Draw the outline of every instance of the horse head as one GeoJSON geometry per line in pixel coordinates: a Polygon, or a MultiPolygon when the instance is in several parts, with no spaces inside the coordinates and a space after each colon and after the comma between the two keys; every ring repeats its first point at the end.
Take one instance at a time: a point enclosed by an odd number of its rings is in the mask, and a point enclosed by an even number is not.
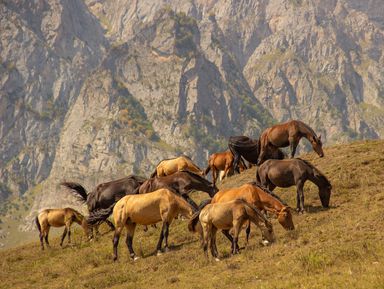
{"type": "Polygon", "coordinates": [[[291,208],[287,206],[285,206],[278,212],[277,213],[277,218],[280,224],[287,230],[295,230],[294,225],[292,217],[291,208]]]}
{"type": "Polygon", "coordinates": [[[322,147],[321,135],[320,134],[318,138],[316,135],[315,135],[310,138],[310,142],[314,151],[321,157],[325,156],[324,155],[324,153],[322,147]]]}
{"type": "Polygon", "coordinates": [[[275,240],[275,235],[273,229],[272,223],[268,222],[270,221],[265,221],[265,222],[261,228],[262,234],[262,244],[266,246],[267,245],[274,242],[275,240]]]}
{"type": "Polygon", "coordinates": [[[327,186],[323,187],[319,189],[319,195],[322,205],[324,208],[328,208],[329,206],[330,198],[332,191],[332,186],[330,184],[327,186]]]}

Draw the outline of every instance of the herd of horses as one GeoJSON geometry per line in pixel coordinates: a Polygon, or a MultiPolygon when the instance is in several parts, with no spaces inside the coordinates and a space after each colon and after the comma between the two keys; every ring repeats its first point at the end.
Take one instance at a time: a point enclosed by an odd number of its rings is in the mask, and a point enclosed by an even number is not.
{"type": "Polygon", "coordinates": [[[162,226],[157,248],[158,255],[169,250],[168,245],[169,228],[174,219],[180,215],[189,219],[188,226],[189,231],[198,233],[205,253],[208,257],[208,247],[214,259],[219,260],[216,244],[216,234],[219,229],[231,243],[231,253],[239,253],[238,236],[244,225],[246,229],[246,241],[248,241],[252,222],[260,229],[262,237],[261,244],[267,245],[275,241],[275,237],[270,217],[276,217],[280,225],[287,230],[294,230],[292,210],[273,190],[277,187],[297,186],[297,203],[296,208],[299,213],[304,213],[304,183],[308,180],[314,183],[319,189],[319,197],[323,207],[328,207],[332,190],[331,184],[325,175],[308,161],[294,157],[299,140],[304,136],[311,144],[313,149],[320,157],[324,156],[321,139],[309,126],[299,120],[292,120],[266,129],[256,141],[245,136],[234,136],[229,138],[228,151],[212,154],[208,160],[208,167],[203,171],[188,157],[183,155],[175,158],[161,161],[148,179],[139,176],[131,175],[124,178],[100,184],[89,194],[81,184],[73,182],[64,182],[60,184],[67,188],[83,203],[87,205],[89,214],[86,218],[72,208],[56,209],[46,209],[39,213],[35,220],[40,236],[41,248],[44,249],[44,240],[49,247],[48,236],[50,227],[66,226],[61,239],[61,247],[67,234],[70,243],[70,228],[73,221],[81,225],[87,237],[91,239],[98,234],[98,227],[104,221],[114,230],[113,249],[114,261],[118,258],[118,244],[123,228],[127,230],[126,242],[131,258],[135,260],[138,258],[133,249],[133,239],[136,226],[141,225],[147,226],[162,222],[162,226]],[[223,177],[227,177],[229,173],[240,173],[253,165],[257,166],[255,179],[239,187],[219,191],[216,184],[219,171],[224,171],[223,177]],[[207,193],[210,198],[203,201],[198,205],[188,196],[193,190],[207,193]],[[280,148],[290,146],[290,157],[289,160],[280,148]],[[208,172],[212,171],[212,182],[206,179],[208,172]],[[113,214],[113,223],[107,219],[113,214]]]}

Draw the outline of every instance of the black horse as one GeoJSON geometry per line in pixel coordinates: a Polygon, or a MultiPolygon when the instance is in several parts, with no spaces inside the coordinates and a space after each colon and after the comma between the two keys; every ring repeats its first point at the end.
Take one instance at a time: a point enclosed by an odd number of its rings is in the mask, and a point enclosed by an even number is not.
{"type": "MultiPolygon", "coordinates": [[[[135,193],[135,191],[139,186],[143,184],[146,179],[139,176],[131,175],[124,178],[100,184],[91,192],[88,195],[85,188],[81,185],[77,183],[71,182],[63,182],[60,184],[70,189],[73,194],[82,202],[87,204],[88,209],[90,218],[100,210],[108,208],[113,204],[126,195],[135,193]]],[[[114,230],[114,226],[109,220],[105,219],[108,225],[114,230]]],[[[98,228],[96,226],[96,233],[98,228]]]]}
{"type": "MultiPolygon", "coordinates": [[[[142,194],[152,192],[162,188],[166,188],[170,190],[174,193],[183,197],[193,207],[196,212],[198,208],[197,204],[187,195],[193,191],[202,191],[208,193],[212,198],[218,190],[218,188],[204,178],[198,175],[188,171],[180,171],[171,175],[162,177],[154,177],[147,180],[140,186],[135,189],[131,194],[142,194]]],[[[110,214],[112,213],[115,203],[113,203],[107,208],[103,208],[102,210],[98,210],[95,214],[89,216],[88,221],[90,225],[100,224],[101,222],[106,221],[110,214]]]]}
{"type": "MultiPolygon", "coordinates": [[[[231,136],[229,139],[228,146],[230,150],[234,156],[234,170],[239,173],[238,165],[241,157],[247,161],[252,164],[257,164],[260,152],[260,140],[252,139],[246,136],[231,136]]],[[[284,159],[285,155],[284,152],[277,148],[268,148],[265,159],[284,159]]]]}

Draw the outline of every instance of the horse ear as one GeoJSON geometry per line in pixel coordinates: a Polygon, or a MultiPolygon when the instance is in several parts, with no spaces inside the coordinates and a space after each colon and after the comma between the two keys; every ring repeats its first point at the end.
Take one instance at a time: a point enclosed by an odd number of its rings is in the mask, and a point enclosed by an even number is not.
{"type": "Polygon", "coordinates": [[[321,139],[321,133],[318,138],[320,141],[321,139]]]}

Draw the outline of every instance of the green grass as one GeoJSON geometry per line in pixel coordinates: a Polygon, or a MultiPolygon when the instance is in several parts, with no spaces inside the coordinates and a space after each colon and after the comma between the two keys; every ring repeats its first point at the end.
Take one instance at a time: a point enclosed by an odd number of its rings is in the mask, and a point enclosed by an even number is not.
{"type": "MultiPolygon", "coordinates": [[[[334,192],[331,198],[331,207],[328,211],[321,208],[316,188],[308,183],[305,187],[305,202],[308,212],[303,215],[294,215],[296,230],[290,232],[284,231],[277,221],[273,220],[277,241],[272,246],[266,247],[259,246],[260,232],[253,228],[249,245],[236,256],[230,256],[230,244],[219,234],[218,239],[218,249],[223,261],[217,262],[205,258],[196,236],[187,231],[186,221],[178,220],[171,226],[169,240],[174,250],[157,257],[153,255],[159,233],[159,228],[143,232],[142,227],[138,226],[134,241],[134,247],[137,253],[144,257],[135,262],[129,259],[123,236],[119,243],[119,262],[112,262],[112,233],[106,233],[96,242],[87,243],[78,228],[73,237],[73,246],[60,249],[58,238],[51,238],[52,248],[41,252],[37,240],[29,244],[0,252],[0,288],[221,288],[384,288],[384,249],[383,245],[384,233],[384,171],[384,141],[367,141],[325,148],[325,157],[320,159],[312,152],[301,157],[311,161],[328,176],[332,183],[334,192]]],[[[229,178],[220,184],[222,189],[237,186],[254,179],[255,172],[253,168],[240,175],[229,178]]],[[[295,189],[291,188],[275,191],[292,206],[295,206],[295,189]]],[[[207,196],[196,192],[192,197],[198,200],[207,196]]],[[[240,239],[240,246],[244,246],[244,232],[240,239]]],[[[103,226],[102,231],[106,232],[107,228],[103,226]]]]}

